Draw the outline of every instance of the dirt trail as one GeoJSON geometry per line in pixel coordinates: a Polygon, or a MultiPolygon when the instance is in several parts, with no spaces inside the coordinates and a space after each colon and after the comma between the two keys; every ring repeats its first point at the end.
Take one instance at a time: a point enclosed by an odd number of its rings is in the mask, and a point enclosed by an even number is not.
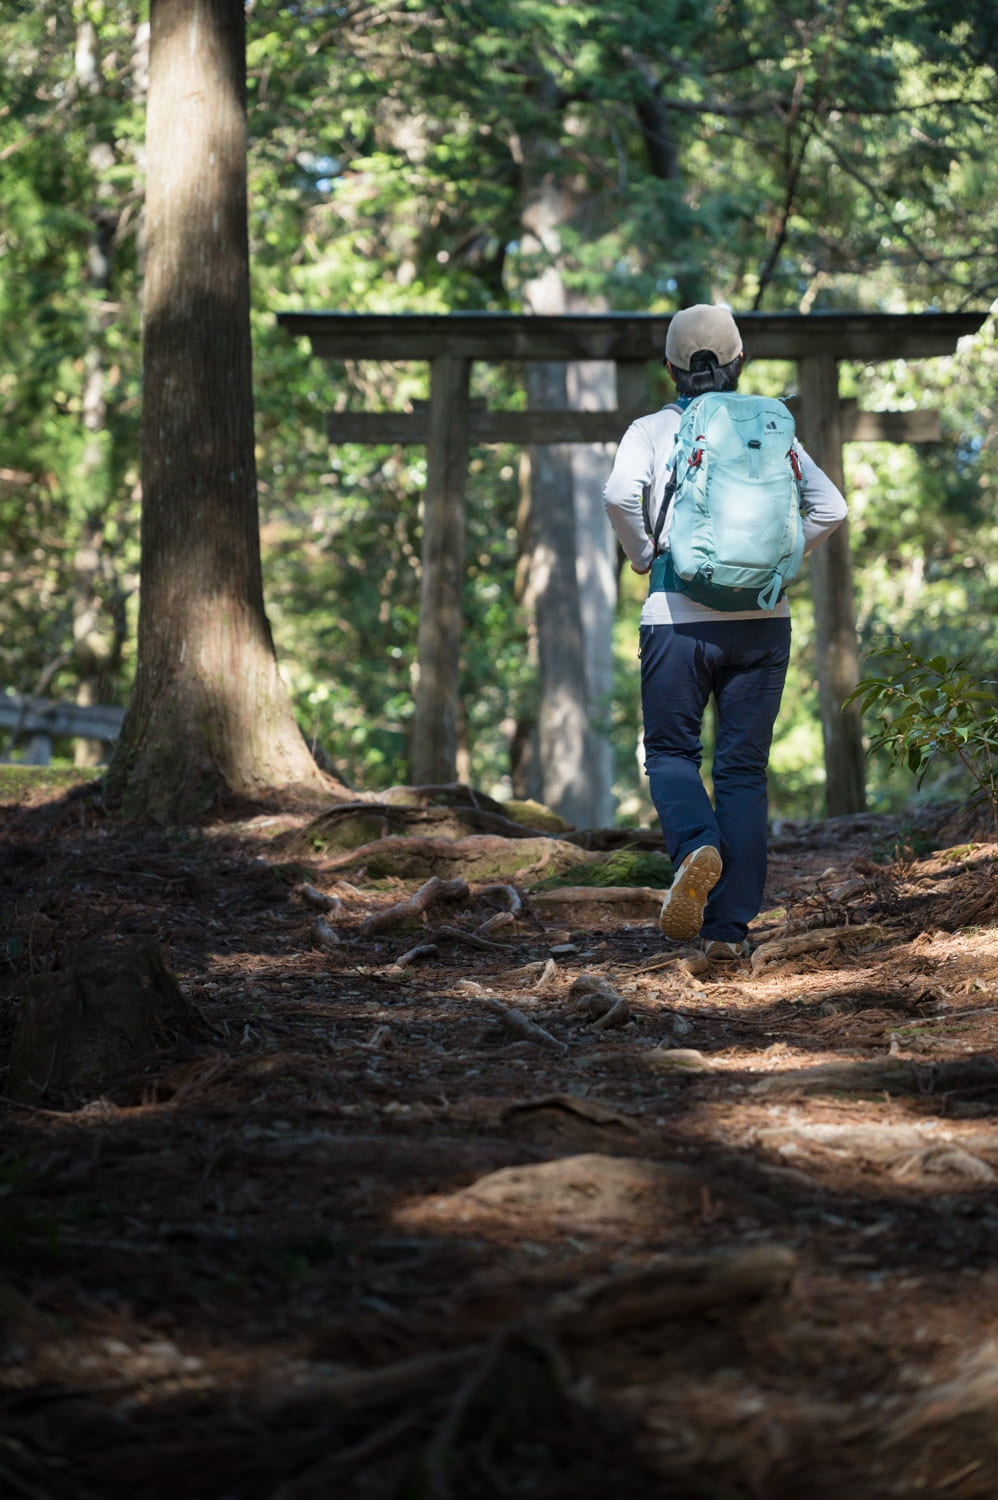
{"type": "Polygon", "coordinates": [[[47,1500],[310,1500],[372,1496],[427,1500],[793,1497],[992,1496],[998,1492],[998,1360],[995,1349],[998,1134],[998,847],[965,841],[920,857],[901,845],[901,824],[874,818],[781,827],[773,838],[769,892],[752,963],[706,967],[691,950],[668,950],[642,903],[546,902],[493,882],[415,916],[410,932],[379,931],[378,914],[414,895],[419,882],[378,883],[307,860],[281,860],[273,819],[182,835],[122,830],[82,800],[0,813],[0,1063],[7,1064],[25,982],[114,955],[161,954],[187,1005],[144,1062],[80,1096],[0,1103],[0,1495],[47,1500]]]}

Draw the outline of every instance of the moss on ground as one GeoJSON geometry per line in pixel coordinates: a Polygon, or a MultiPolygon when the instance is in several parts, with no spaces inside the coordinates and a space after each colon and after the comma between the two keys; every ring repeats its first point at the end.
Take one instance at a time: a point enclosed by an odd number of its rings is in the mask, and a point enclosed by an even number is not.
{"type": "Polygon", "coordinates": [[[625,847],[614,851],[602,859],[593,859],[583,867],[577,867],[560,875],[553,875],[533,887],[538,890],[549,889],[568,885],[600,887],[649,887],[660,889],[670,885],[674,874],[671,863],[666,855],[646,850],[625,847]]]}
{"type": "Polygon", "coordinates": [[[68,791],[92,782],[99,773],[93,768],[86,768],[19,765],[15,763],[0,764],[0,803],[15,804],[40,802],[61,797],[68,791]]]}

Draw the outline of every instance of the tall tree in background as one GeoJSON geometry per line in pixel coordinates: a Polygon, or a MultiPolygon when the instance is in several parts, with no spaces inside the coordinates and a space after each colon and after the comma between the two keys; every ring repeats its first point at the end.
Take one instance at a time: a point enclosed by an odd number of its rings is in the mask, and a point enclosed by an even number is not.
{"type": "MultiPolygon", "coordinates": [[[[86,121],[87,163],[92,181],[91,228],[87,259],[88,309],[81,395],[81,414],[86,443],[76,470],[77,487],[85,503],[74,561],[73,629],[74,663],[78,677],[76,702],[88,707],[109,698],[120,670],[127,637],[126,590],[120,564],[104,540],[115,495],[110,458],[114,445],[111,431],[107,347],[117,311],[114,295],[114,267],[120,230],[128,223],[134,203],[121,204],[122,167],[117,146],[118,111],[103,97],[110,89],[103,65],[102,48],[107,45],[86,6],[76,6],[74,64],[78,119],[86,121]]],[[[131,90],[137,105],[144,102],[149,27],[137,23],[131,53],[131,90]]],[[[99,740],[76,739],[75,764],[93,766],[103,763],[105,748],[99,740]]],[[[111,34],[119,46],[131,37],[111,34]]]]}
{"type": "Polygon", "coordinates": [[[152,0],[147,128],[147,238],[143,333],[142,558],[137,672],[129,709],[107,778],[107,794],[127,815],[169,821],[186,821],[228,796],[258,798],[283,787],[320,791],[325,785],[296,725],[278,668],[263,601],[256,488],[249,309],[244,0],[152,0]]]}
{"type": "MultiPolygon", "coordinates": [[[[574,826],[594,826],[597,822],[590,750],[591,728],[583,626],[576,564],[579,542],[574,503],[570,448],[559,443],[532,446],[529,453],[528,595],[534,611],[540,680],[537,727],[541,798],[574,826]]],[[[537,137],[520,145],[522,243],[534,270],[518,289],[525,312],[556,316],[566,311],[566,291],[560,269],[560,227],[571,214],[570,197],[561,179],[558,150],[537,137]]],[[[568,406],[567,368],[563,362],[528,362],[524,374],[529,408],[563,410],[568,406]]],[[[536,84],[540,120],[556,107],[556,92],[549,77],[542,74],[536,84]]]]}

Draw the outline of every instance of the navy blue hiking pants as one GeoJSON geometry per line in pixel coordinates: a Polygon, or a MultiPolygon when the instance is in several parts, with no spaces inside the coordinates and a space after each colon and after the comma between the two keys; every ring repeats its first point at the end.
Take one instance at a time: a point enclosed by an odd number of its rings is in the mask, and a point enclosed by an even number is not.
{"type": "Polygon", "coordinates": [[[740,942],[761,906],[766,875],[768,822],[767,764],[789,660],[791,629],[789,617],[757,620],[725,620],[641,626],[640,643],[645,760],[651,795],[662,826],[666,847],[675,869],[689,852],[706,843],[720,849],[724,870],[705,907],[702,938],[740,942]],[[717,736],[712,769],[714,806],[700,777],[702,720],[711,692],[717,705],[717,736]]]}

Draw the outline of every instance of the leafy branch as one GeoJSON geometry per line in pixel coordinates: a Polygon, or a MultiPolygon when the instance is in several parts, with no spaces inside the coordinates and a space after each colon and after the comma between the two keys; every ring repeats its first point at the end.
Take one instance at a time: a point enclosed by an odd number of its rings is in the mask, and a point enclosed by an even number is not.
{"type": "Polygon", "coordinates": [[[861,698],[861,713],[876,708],[881,727],[870,741],[869,752],[884,749],[917,776],[917,786],[921,786],[930,766],[937,760],[954,757],[965,767],[989,805],[998,838],[998,698],[983,685],[978,684],[963,662],[950,663],[941,654],[930,659],[917,655],[909,641],[899,640],[897,645],[876,653],[895,669],[882,676],[862,679],[845,701],[847,705],[861,698]]]}

